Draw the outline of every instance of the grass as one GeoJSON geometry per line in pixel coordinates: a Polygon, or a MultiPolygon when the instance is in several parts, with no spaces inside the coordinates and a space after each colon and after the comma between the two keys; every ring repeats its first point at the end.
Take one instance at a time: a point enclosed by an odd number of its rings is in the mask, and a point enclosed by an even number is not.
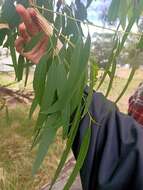
{"type": "Polygon", "coordinates": [[[35,119],[29,120],[28,115],[29,106],[17,106],[17,107],[9,109],[9,119],[8,124],[5,117],[5,113],[0,112],[0,153],[1,151],[0,158],[0,190],[37,190],[49,181],[53,175],[59,160],[64,146],[58,135],[56,141],[53,145],[49,151],[49,153],[37,175],[33,178],[31,174],[32,167],[36,153],[36,149],[31,151],[32,136],[33,132],[33,128],[35,124],[35,119]]]}
{"type": "MultiPolygon", "coordinates": [[[[60,131],[55,142],[50,149],[49,153],[44,162],[41,168],[37,174],[34,178],[31,175],[32,165],[36,154],[36,150],[31,151],[30,146],[31,148],[33,130],[35,123],[36,119],[36,115],[30,120],[28,119],[29,105],[15,105],[9,107],[9,121],[6,120],[5,110],[0,112],[0,190],[39,190],[42,186],[50,181],[53,175],[63,150],[65,144],[61,140],[60,135],[60,131]]],[[[129,71],[128,69],[118,69],[114,82],[112,90],[109,96],[110,99],[114,101],[125,84],[129,71]]],[[[142,71],[138,70],[132,82],[124,95],[118,104],[118,105],[122,112],[127,112],[128,104],[128,99],[134,91],[142,79],[142,71]]],[[[0,76],[0,84],[6,84],[14,79],[14,74],[8,74],[2,73],[0,76]]],[[[101,86],[101,91],[104,92],[107,87],[108,80],[101,86]]],[[[12,85],[11,88],[23,88],[23,83],[20,84],[12,85]]],[[[31,84],[27,87],[32,88],[30,87],[31,84]]]]}
{"type": "MultiPolygon", "coordinates": [[[[121,92],[127,81],[127,79],[131,70],[126,68],[118,68],[116,72],[116,76],[115,76],[112,88],[110,93],[108,97],[108,99],[112,100],[114,102],[117,98],[121,92]]],[[[143,82],[142,76],[143,70],[139,69],[136,72],[132,81],[129,85],[125,93],[118,103],[117,104],[117,105],[122,112],[127,113],[128,107],[128,100],[130,96],[134,93],[140,83],[143,82]]],[[[109,79],[107,78],[101,87],[100,90],[102,92],[105,94],[106,94],[107,87],[109,82],[109,79]]]]}

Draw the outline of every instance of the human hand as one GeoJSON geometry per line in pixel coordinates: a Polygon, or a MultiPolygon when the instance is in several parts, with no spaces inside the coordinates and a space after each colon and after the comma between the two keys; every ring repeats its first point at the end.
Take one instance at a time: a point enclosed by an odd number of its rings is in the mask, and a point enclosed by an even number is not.
{"type": "Polygon", "coordinates": [[[30,41],[32,37],[42,31],[44,32],[41,26],[37,21],[37,17],[36,16],[37,12],[32,8],[27,8],[27,9],[22,5],[18,4],[16,7],[16,10],[17,12],[20,16],[22,20],[22,22],[19,26],[18,28],[19,30],[19,36],[16,40],[15,42],[15,46],[17,51],[18,52],[29,60],[33,62],[35,64],[39,63],[39,61],[41,58],[45,53],[47,46],[48,41],[48,37],[45,33],[42,38],[33,49],[28,52],[24,52],[24,45],[30,41]]]}

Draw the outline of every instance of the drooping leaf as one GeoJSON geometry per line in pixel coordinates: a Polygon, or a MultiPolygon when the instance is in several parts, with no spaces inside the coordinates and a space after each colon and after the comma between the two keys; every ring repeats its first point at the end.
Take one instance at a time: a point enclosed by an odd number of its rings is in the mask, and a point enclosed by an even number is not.
{"type": "Polygon", "coordinates": [[[126,0],[120,0],[119,14],[119,17],[122,28],[125,29],[126,26],[127,16],[128,5],[126,0]]]}
{"type": "Polygon", "coordinates": [[[8,29],[1,29],[0,32],[0,47],[2,45],[8,32],[8,29]]]}
{"type": "Polygon", "coordinates": [[[65,186],[63,190],[69,190],[71,187],[78,174],[78,173],[82,167],[86,157],[88,150],[90,141],[91,133],[91,127],[89,126],[86,130],[83,138],[79,153],[77,159],[75,166],[65,186]]]}
{"type": "MultiPolygon", "coordinates": [[[[25,71],[25,79],[24,86],[26,87],[28,80],[30,70],[29,65],[30,64],[26,64],[25,71]]],[[[28,63],[28,60],[27,61],[28,63]]]]}
{"type": "Polygon", "coordinates": [[[75,2],[76,6],[76,10],[75,14],[76,18],[82,21],[84,21],[87,17],[87,10],[83,3],[79,0],[76,0],[75,2]]]}
{"type": "Polygon", "coordinates": [[[79,38],[79,41],[77,43],[73,53],[73,58],[72,63],[70,67],[69,77],[68,80],[65,90],[63,94],[55,104],[49,109],[49,113],[58,111],[58,110],[63,108],[64,106],[64,102],[67,101],[67,102],[71,100],[72,96],[76,89],[76,86],[80,80],[79,74],[80,72],[81,78],[83,73],[84,73],[87,66],[88,61],[90,53],[90,50],[91,40],[89,36],[88,37],[86,41],[85,45],[83,48],[82,42],[79,38]]]}
{"type": "Polygon", "coordinates": [[[12,0],[5,0],[2,6],[1,19],[0,17],[1,22],[5,22],[9,24],[12,28],[16,26],[20,23],[20,17],[17,13],[14,5],[14,1],[12,0]]]}
{"type": "Polygon", "coordinates": [[[116,58],[114,58],[114,61],[112,63],[112,68],[110,74],[110,81],[108,86],[107,91],[105,96],[107,97],[109,94],[110,90],[111,90],[114,78],[116,69],[116,63],[117,65],[116,58]]]}
{"type": "Polygon", "coordinates": [[[108,17],[109,21],[112,21],[113,22],[117,19],[120,5],[120,0],[112,0],[110,7],[109,6],[108,17]]]}
{"type": "Polygon", "coordinates": [[[70,120],[71,119],[70,116],[70,104],[67,104],[63,110],[61,115],[63,123],[63,139],[66,139],[68,135],[69,130],[70,120]]]}
{"type": "Polygon", "coordinates": [[[17,61],[16,52],[14,46],[15,38],[13,34],[9,34],[8,38],[9,36],[8,40],[9,39],[8,43],[9,42],[10,51],[11,55],[14,68],[16,76],[17,79],[17,69],[18,65],[17,61]]]}
{"type": "Polygon", "coordinates": [[[29,118],[31,118],[35,110],[38,105],[38,101],[35,97],[34,99],[31,106],[29,114],[29,118]]]}
{"type": "Polygon", "coordinates": [[[25,61],[23,56],[19,55],[18,61],[17,72],[17,77],[18,81],[22,80],[24,68],[24,63],[25,61]]]}
{"type": "MultiPolygon", "coordinates": [[[[119,101],[126,91],[129,85],[133,78],[136,71],[138,67],[139,66],[135,64],[137,63],[133,62],[132,69],[129,76],[127,81],[124,87],[118,97],[115,102],[116,103],[119,101]]],[[[138,54],[135,55],[138,56],[138,54]]],[[[133,59],[133,61],[134,61],[134,60],[133,59]]]]}
{"type": "Polygon", "coordinates": [[[42,132],[42,136],[40,140],[39,148],[37,154],[33,167],[32,174],[34,175],[37,171],[42,163],[44,158],[46,155],[48,151],[49,147],[54,140],[55,136],[56,136],[56,132],[60,124],[60,121],[56,119],[58,119],[57,115],[55,115],[47,119],[46,123],[45,124],[44,128],[42,132]]]}
{"type": "Polygon", "coordinates": [[[93,1],[94,0],[87,0],[86,7],[87,8],[90,6],[93,1]]]}
{"type": "Polygon", "coordinates": [[[48,67],[47,62],[49,55],[48,53],[44,55],[41,59],[39,63],[39,64],[36,65],[36,67],[34,75],[33,86],[35,93],[36,98],[38,101],[40,105],[41,103],[44,91],[45,85],[46,76],[47,70],[48,67]]]}
{"type": "MultiPolygon", "coordinates": [[[[44,5],[44,8],[46,8],[50,10],[50,11],[54,11],[54,1],[52,0],[45,0],[43,1],[44,5]]],[[[49,22],[54,23],[54,13],[46,11],[43,11],[43,14],[44,16],[49,22]]]]}
{"type": "Polygon", "coordinates": [[[109,58],[108,61],[108,62],[105,67],[105,70],[102,77],[100,82],[99,85],[98,85],[96,90],[98,90],[100,88],[104,81],[106,77],[109,72],[109,70],[112,64],[112,62],[114,58],[114,51],[116,50],[118,42],[117,44],[117,40],[115,40],[115,43],[109,58]]]}
{"type": "Polygon", "coordinates": [[[36,122],[35,129],[34,129],[36,134],[37,130],[39,133],[39,129],[41,129],[45,122],[47,118],[47,115],[41,113],[41,109],[40,111],[36,122]]]}
{"type": "Polygon", "coordinates": [[[45,88],[42,101],[41,107],[42,111],[47,111],[51,105],[52,105],[54,101],[55,93],[57,85],[56,86],[57,80],[56,78],[57,74],[57,68],[55,64],[52,64],[49,69],[48,72],[47,80],[46,81],[45,88]]]}
{"type": "Polygon", "coordinates": [[[76,114],[74,118],[74,120],[69,133],[69,139],[68,137],[66,148],[63,153],[59,164],[57,169],[56,170],[54,177],[51,183],[51,185],[49,189],[50,190],[51,190],[54,183],[56,182],[57,178],[59,175],[65,163],[71,148],[76,134],[78,129],[78,127],[80,120],[81,109],[81,105],[79,105],[78,110],[77,108],[76,114]]]}
{"type": "Polygon", "coordinates": [[[61,96],[63,94],[65,86],[67,82],[67,75],[66,70],[64,64],[58,64],[57,67],[57,71],[59,71],[55,74],[57,74],[56,79],[57,77],[57,87],[58,95],[61,96]]]}
{"type": "Polygon", "coordinates": [[[96,66],[96,65],[95,61],[91,60],[89,60],[93,62],[91,63],[90,64],[90,78],[89,82],[90,80],[89,89],[87,89],[88,93],[88,95],[85,101],[86,101],[84,110],[82,116],[83,117],[84,117],[88,110],[92,100],[94,85],[95,87],[95,83],[97,79],[97,70],[99,69],[95,68],[96,66]]]}

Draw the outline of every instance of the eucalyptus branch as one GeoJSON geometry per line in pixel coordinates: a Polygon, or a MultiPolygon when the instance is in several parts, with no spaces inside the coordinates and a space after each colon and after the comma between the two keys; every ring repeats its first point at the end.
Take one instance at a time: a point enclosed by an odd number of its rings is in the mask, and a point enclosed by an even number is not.
{"type": "MultiPolygon", "coordinates": [[[[135,35],[140,37],[142,34],[133,32],[129,31],[131,32],[127,32],[119,30],[118,31],[115,29],[114,29],[107,27],[98,25],[90,21],[86,22],[88,21],[84,21],[70,16],[66,15],[67,18],[76,22],[79,22],[85,25],[96,27],[101,29],[110,31],[115,32],[117,32],[123,34],[128,34],[135,35]]],[[[53,11],[44,7],[41,7],[32,3],[31,5],[32,7],[40,9],[48,12],[57,14],[58,15],[65,16],[65,14],[55,11],[53,11]]]]}

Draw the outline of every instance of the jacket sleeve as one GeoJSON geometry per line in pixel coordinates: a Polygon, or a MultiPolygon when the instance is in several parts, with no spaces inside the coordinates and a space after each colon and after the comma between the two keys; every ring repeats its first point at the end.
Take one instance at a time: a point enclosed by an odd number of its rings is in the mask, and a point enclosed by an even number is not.
{"type": "MultiPolygon", "coordinates": [[[[114,104],[105,98],[102,94],[98,93],[94,93],[91,105],[89,110],[91,114],[96,122],[91,124],[92,133],[90,141],[90,145],[86,159],[80,173],[83,190],[128,190],[126,189],[135,190],[143,190],[143,128],[130,116],[124,114],[120,112],[114,104]]],[[[89,127],[89,118],[87,114],[80,124],[78,133],[74,141],[73,150],[75,157],[77,157],[84,133],[86,128],[89,127]]]]}

